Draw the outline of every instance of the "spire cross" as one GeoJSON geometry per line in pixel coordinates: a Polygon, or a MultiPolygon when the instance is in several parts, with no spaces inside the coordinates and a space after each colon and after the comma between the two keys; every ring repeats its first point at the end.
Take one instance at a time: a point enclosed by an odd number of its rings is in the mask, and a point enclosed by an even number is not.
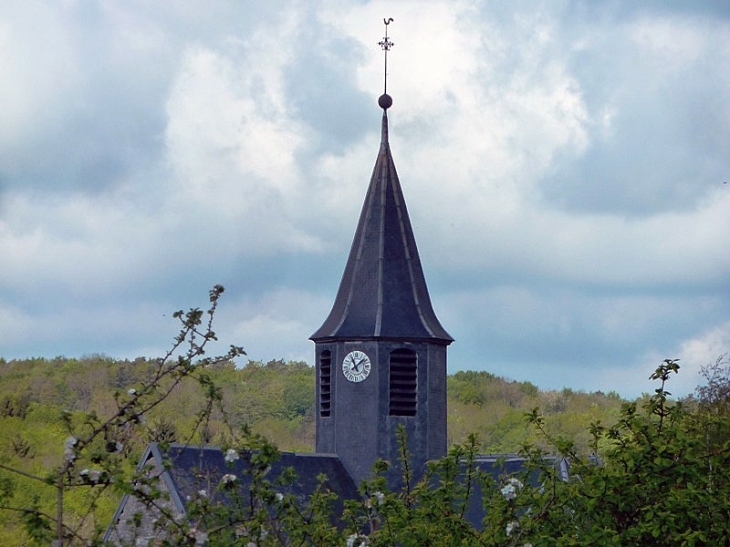
{"type": "Polygon", "coordinates": [[[388,52],[395,44],[389,40],[388,35],[388,25],[394,21],[393,18],[384,19],[385,29],[385,36],[383,40],[379,44],[384,52],[384,94],[387,94],[387,56],[388,52]]]}

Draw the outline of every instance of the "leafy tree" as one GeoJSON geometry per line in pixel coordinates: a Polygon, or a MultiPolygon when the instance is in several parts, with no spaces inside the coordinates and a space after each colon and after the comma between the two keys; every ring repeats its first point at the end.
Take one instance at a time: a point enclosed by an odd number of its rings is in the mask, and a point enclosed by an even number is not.
{"type": "MultiPolygon", "coordinates": [[[[665,384],[680,368],[675,360],[665,360],[652,376],[660,385],[640,410],[634,402],[623,406],[619,422],[608,428],[595,423],[591,429],[595,447],[603,440],[610,445],[601,461],[577,454],[573,443],[564,439],[553,439],[553,446],[568,458],[574,479],[565,484],[551,480],[552,487],[533,493],[529,502],[530,518],[521,520],[520,536],[535,544],[580,545],[721,545],[730,542],[730,474],[728,446],[716,451],[708,451],[701,430],[697,430],[695,416],[680,403],[671,403],[665,384]]],[[[545,477],[551,476],[551,469],[540,463],[538,451],[533,459],[545,477]]],[[[542,428],[542,418],[534,411],[530,419],[538,428],[542,428]]],[[[730,418],[727,414],[723,419],[726,425],[730,418]]]]}
{"type": "Polygon", "coordinates": [[[727,360],[727,354],[723,354],[713,363],[702,368],[701,373],[705,380],[705,384],[698,386],[695,392],[695,398],[689,397],[686,403],[696,408],[697,426],[704,434],[708,451],[715,451],[722,450],[730,440],[730,430],[727,418],[730,414],[730,365],[727,360]]]}

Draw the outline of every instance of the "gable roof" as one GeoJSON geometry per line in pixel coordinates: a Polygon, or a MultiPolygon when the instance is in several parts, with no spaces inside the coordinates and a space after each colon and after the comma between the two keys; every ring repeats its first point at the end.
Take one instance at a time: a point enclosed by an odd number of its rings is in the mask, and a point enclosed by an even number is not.
{"type": "Polygon", "coordinates": [[[381,145],[346,266],[332,310],[322,326],[310,338],[314,342],[340,338],[355,339],[370,338],[424,340],[448,345],[454,340],[440,324],[432,307],[404,198],[389,146],[387,112],[383,111],[381,145]]]}
{"type": "MultiPolygon", "coordinates": [[[[235,474],[239,487],[245,491],[250,487],[253,466],[250,459],[243,456],[231,464],[226,462],[224,452],[216,447],[199,447],[180,445],[171,445],[165,455],[170,464],[167,474],[171,488],[180,498],[181,507],[185,505],[183,501],[205,488],[216,488],[225,474],[235,474]]],[[[325,476],[326,480],[321,485],[324,489],[334,492],[342,499],[355,499],[359,497],[357,488],[337,456],[332,454],[282,452],[277,460],[271,463],[265,478],[273,482],[291,467],[296,476],[292,483],[281,487],[281,494],[292,494],[299,500],[304,501],[320,487],[318,476],[325,476]]]]}
{"type": "MultiPolygon", "coordinates": [[[[173,515],[185,514],[187,501],[200,495],[202,489],[214,501],[226,504],[232,502],[217,487],[225,474],[235,474],[239,494],[250,490],[252,465],[251,460],[243,455],[233,464],[226,462],[224,451],[215,447],[204,447],[173,444],[164,452],[157,443],[150,443],[138,467],[138,473],[150,468],[159,474],[162,491],[169,493],[173,515]]],[[[273,484],[290,467],[295,473],[293,482],[275,488],[283,495],[292,495],[304,507],[310,496],[320,487],[337,495],[331,513],[333,525],[341,526],[340,516],[343,512],[345,500],[362,499],[357,487],[337,456],[332,454],[282,452],[279,459],[271,464],[266,471],[266,478],[273,484]],[[326,476],[324,482],[320,483],[319,476],[326,476]]],[[[506,484],[509,478],[525,472],[526,458],[515,454],[488,454],[478,456],[474,461],[474,468],[490,477],[498,488],[506,484]]],[[[464,518],[477,528],[481,528],[488,509],[483,505],[484,494],[477,480],[472,486],[470,497],[464,511],[464,518]]],[[[125,495],[117,510],[104,538],[105,542],[118,542],[120,538],[133,537],[125,528],[125,507],[134,499],[129,495],[125,495]]],[[[557,468],[557,478],[568,480],[569,470],[566,459],[546,456],[557,468]]],[[[526,479],[534,486],[540,484],[542,477],[536,471],[526,479]]],[[[137,505],[131,513],[141,509],[146,513],[145,518],[152,520],[154,515],[137,505]]],[[[149,523],[143,523],[142,527],[153,528],[149,523]]],[[[241,496],[239,501],[248,497],[241,496]]]]}
{"type": "MultiPolygon", "coordinates": [[[[170,508],[174,515],[186,514],[187,501],[199,497],[201,490],[213,502],[228,504],[233,501],[218,487],[226,474],[235,474],[238,494],[244,494],[250,490],[252,473],[256,464],[244,454],[234,462],[226,462],[225,453],[218,447],[172,444],[165,450],[157,443],[149,443],[136,471],[141,474],[146,470],[159,477],[161,490],[169,494],[170,508]]],[[[279,494],[292,496],[303,505],[318,489],[335,493],[337,498],[332,509],[333,525],[342,525],[338,518],[343,512],[345,500],[361,498],[357,487],[337,456],[333,454],[281,452],[280,457],[271,463],[265,472],[266,479],[273,483],[289,469],[294,471],[295,479],[276,486],[279,494]],[[324,477],[324,481],[320,483],[320,477],[324,477]]],[[[119,504],[111,524],[104,537],[105,541],[113,540],[115,536],[124,536],[125,520],[125,507],[135,499],[127,493],[119,504]]],[[[240,495],[241,501],[249,498],[244,495],[240,495]]],[[[146,510],[147,518],[153,518],[146,510]]]]}

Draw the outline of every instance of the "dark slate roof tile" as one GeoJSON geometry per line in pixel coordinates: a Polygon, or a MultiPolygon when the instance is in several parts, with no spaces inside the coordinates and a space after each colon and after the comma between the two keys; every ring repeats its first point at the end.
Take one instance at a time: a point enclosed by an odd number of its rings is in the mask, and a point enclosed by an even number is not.
{"type": "Polygon", "coordinates": [[[332,310],[324,323],[310,338],[315,341],[343,338],[351,339],[372,338],[421,340],[449,344],[454,340],[440,324],[432,307],[404,198],[388,142],[387,115],[384,110],[382,125],[382,141],[342,280],[332,310]]]}

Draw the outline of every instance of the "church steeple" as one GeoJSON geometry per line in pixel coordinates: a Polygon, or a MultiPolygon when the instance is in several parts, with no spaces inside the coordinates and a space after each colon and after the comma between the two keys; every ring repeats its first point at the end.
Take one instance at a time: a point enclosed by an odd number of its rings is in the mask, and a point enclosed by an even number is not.
{"type": "MultiPolygon", "coordinates": [[[[397,466],[399,450],[395,434],[400,425],[405,426],[414,471],[422,470],[427,460],[446,455],[446,348],[453,340],[437,319],[432,306],[403,194],[390,149],[387,112],[393,102],[386,88],[378,103],[383,110],[380,147],[340,286],[331,312],[321,327],[310,338],[316,343],[317,405],[316,451],[336,453],[356,481],[367,478],[376,459],[383,458],[397,466]]],[[[386,54],[392,45],[387,36],[387,26],[391,20],[385,20],[386,36],[380,44],[386,54]]]]}
{"type": "Polygon", "coordinates": [[[385,59],[384,92],[377,102],[383,110],[380,148],[341,283],[332,311],[322,326],[310,337],[314,342],[342,338],[375,338],[429,340],[450,344],[453,340],[438,321],[432,307],[405,202],[389,145],[387,111],[393,104],[392,98],[387,93],[387,55],[394,44],[388,38],[388,26],[394,19],[384,19],[385,37],[379,44],[383,50],[385,59]]]}

